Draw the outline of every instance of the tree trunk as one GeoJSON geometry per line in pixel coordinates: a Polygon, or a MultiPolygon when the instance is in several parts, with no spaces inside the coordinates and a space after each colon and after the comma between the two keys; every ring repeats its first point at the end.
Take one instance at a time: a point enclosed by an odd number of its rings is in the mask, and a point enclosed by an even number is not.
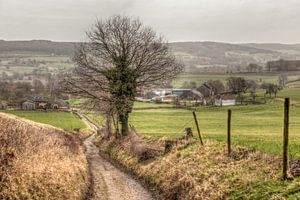
{"type": "Polygon", "coordinates": [[[111,122],[111,118],[112,118],[110,114],[108,112],[106,115],[106,134],[107,138],[110,138],[112,133],[111,122]]]}
{"type": "Polygon", "coordinates": [[[128,122],[129,114],[127,113],[123,114],[121,114],[120,113],[119,118],[121,125],[121,135],[124,136],[128,135],[128,122]]]}

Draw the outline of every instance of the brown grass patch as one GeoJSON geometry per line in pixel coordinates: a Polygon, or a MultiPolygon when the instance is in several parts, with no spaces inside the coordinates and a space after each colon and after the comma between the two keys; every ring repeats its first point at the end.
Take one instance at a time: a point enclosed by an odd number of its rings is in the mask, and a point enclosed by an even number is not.
{"type": "MultiPolygon", "coordinates": [[[[258,152],[250,151],[241,147],[233,147],[233,153],[229,157],[226,152],[226,145],[222,143],[211,141],[206,141],[204,147],[197,143],[189,145],[185,149],[184,144],[176,146],[171,152],[165,155],[146,162],[139,162],[138,158],[128,151],[126,140],[120,141],[107,141],[100,138],[98,142],[100,149],[118,162],[124,167],[132,172],[143,181],[157,190],[162,195],[162,199],[180,199],[189,200],[202,199],[200,200],[227,199],[284,199],[282,195],[286,192],[282,184],[280,174],[280,160],[281,159],[258,152]]],[[[293,183],[298,183],[297,180],[293,183]]]]}
{"type": "Polygon", "coordinates": [[[10,115],[0,113],[0,199],[82,199],[88,188],[88,167],[86,159],[78,138],[60,129],[26,120],[20,119],[10,115]]]}

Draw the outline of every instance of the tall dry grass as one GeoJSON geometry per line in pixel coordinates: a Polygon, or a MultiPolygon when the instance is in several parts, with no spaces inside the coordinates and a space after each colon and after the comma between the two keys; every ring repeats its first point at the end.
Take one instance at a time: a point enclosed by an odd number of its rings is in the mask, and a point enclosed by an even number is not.
{"type": "Polygon", "coordinates": [[[39,124],[31,121],[25,120],[9,115],[0,113],[0,199],[83,199],[88,187],[88,165],[83,150],[80,145],[80,141],[69,133],[51,126],[39,124]]]}

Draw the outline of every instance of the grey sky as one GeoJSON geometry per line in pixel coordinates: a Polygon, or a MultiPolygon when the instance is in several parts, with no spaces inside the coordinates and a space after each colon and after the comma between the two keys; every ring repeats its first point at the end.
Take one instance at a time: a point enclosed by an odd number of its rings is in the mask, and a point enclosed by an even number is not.
{"type": "Polygon", "coordinates": [[[94,22],[96,18],[105,18],[115,14],[123,14],[135,17],[140,17],[144,23],[151,26],[160,33],[164,35],[169,41],[213,41],[236,42],[270,42],[293,43],[300,43],[300,0],[0,0],[0,39],[13,40],[45,39],[59,41],[80,41],[84,40],[84,32],[94,22]]]}

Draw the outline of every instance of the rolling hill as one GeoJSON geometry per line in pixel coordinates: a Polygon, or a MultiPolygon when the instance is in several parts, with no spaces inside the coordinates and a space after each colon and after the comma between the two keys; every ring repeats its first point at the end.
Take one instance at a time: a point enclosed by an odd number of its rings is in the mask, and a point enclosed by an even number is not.
{"type": "MultiPolygon", "coordinates": [[[[174,42],[169,44],[171,49],[178,59],[182,60],[186,67],[186,71],[194,71],[206,69],[223,68],[237,66],[245,66],[250,63],[255,63],[263,65],[268,61],[280,59],[300,59],[300,44],[287,44],[265,43],[255,43],[235,44],[216,42],[210,42],[174,42]]],[[[73,42],[55,42],[44,40],[18,41],[8,41],[0,40],[0,55],[3,56],[8,54],[11,55],[19,54],[32,55],[61,55],[72,56],[77,43],[73,42]]]]}

